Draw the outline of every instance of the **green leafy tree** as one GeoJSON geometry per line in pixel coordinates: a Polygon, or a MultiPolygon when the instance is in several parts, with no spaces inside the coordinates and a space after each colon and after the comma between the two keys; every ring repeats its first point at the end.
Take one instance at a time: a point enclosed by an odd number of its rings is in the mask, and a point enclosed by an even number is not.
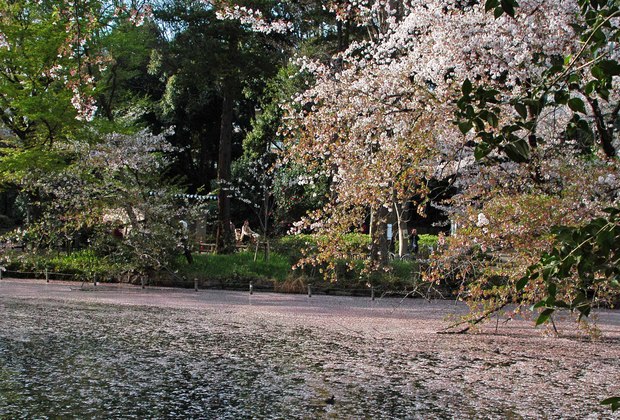
{"type": "MultiPolygon", "coordinates": [[[[0,161],[3,167],[1,182],[14,182],[34,168],[53,169],[64,162],[52,148],[57,143],[71,139],[88,137],[87,126],[91,126],[100,109],[111,121],[119,90],[119,79],[128,80],[128,76],[118,77],[121,68],[138,67],[113,56],[116,52],[127,57],[132,56],[117,48],[119,44],[136,45],[128,42],[131,32],[143,24],[148,14],[148,9],[140,11],[127,6],[122,2],[91,0],[78,2],[0,1],[0,59],[3,63],[0,80],[0,122],[8,134],[0,140],[0,161]]],[[[111,132],[116,127],[107,127],[111,132]]]]}
{"type": "Polygon", "coordinates": [[[161,24],[173,37],[157,59],[160,64],[154,71],[166,79],[166,91],[161,103],[164,117],[179,127],[177,131],[177,138],[191,147],[183,158],[185,169],[196,168],[197,178],[189,180],[195,189],[208,188],[212,179],[216,179],[219,184],[219,217],[217,235],[218,250],[225,252],[232,250],[233,234],[230,230],[230,199],[225,190],[231,179],[230,164],[240,154],[242,133],[246,128],[254,111],[255,101],[247,98],[258,97],[257,93],[264,88],[264,81],[274,74],[284,58],[282,49],[277,46],[282,37],[273,13],[277,5],[270,1],[246,2],[242,7],[234,8],[234,2],[222,2],[208,3],[195,1],[165,3],[154,14],[161,24]]]}

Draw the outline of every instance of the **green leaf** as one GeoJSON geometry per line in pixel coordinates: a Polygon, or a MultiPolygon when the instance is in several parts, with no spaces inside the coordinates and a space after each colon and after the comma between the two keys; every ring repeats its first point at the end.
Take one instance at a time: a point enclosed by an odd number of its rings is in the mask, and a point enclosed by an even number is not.
{"type": "Polygon", "coordinates": [[[592,66],[591,73],[596,79],[601,80],[605,79],[606,78],[606,74],[604,70],[598,65],[592,66]]]}
{"type": "Polygon", "coordinates": [[[485,12],[489,12],[490,10],[495,8],[497,7],[499,3],[498,0],[486,0],[485,5],[485,12]]]}
{"type": "Polygon", "coordinates": [[[504,12],[504,10],[500,7],[496,7],[494,11],[494,16],[496,19],[500,17],[504,12]]]}
{"type": "Polygon", "coordinates": [[[585,114],[586,112],[585,105],[582,99],[578,98],[572,98],[568,100],[568,105],[571,110],[575,112],[579,112],[585,114]]]}
{"type": "Polygon", "coordinates": [[[465,110],[466,107],[469,102],[467,98],[463,97],[461,97],[457,102],[457,107],[461,110],[465,110]]]}
{"type": "Polygon", "coordinates": [[[557,308],[563,308],[567,309],[569,306],[566,302],[559,300],[554,302],[554,306],[557,308]]]}
{"type": "Polygon", "coordinates": [[[567,104],[570,98],[570,97],[569,93],[563,90],[561,90],[554,93],[554,101],[558,104],[567,104]]]}
{"type": "Polygon", "coordinates": [[[529,105],[530,113],[536,116],[539,115],[542,110],[543,107],[542,100],[531,99],[527,99],[523,101],[528,107],[529,105]]]}
{"type": "Polygon", "coordinates": [[[587,83],[584,90],[586,94],[587,95],[591,95],[596,89],[599,85],[599,82],[596,80],[591,80],[591,81],[587,83]]]}
{"type": "Polygon", "coordinates": [[[550,317],[556,309],[548,308],[543,311],[539,316],[536,321],[536,326],[540,325],[548,321],[550,317]]]}
{"type": "Polygon", "coordinates": [[[598,63],[598,67],[601,68],[606,75],[610,77],[612,76],[616,76],[620,75],[620,64],[615,60],[602,60],[602,61],[598,63]]]}
{"type": "Polygon", "coordinates": [[[620,397],[612,397],[606,399],[602,401],[601,402],[602,405],[610,405],[610,407],[612,411],[613,412],[619,409],[620,407],[620,397]]]}
{"type": "Polygon", "coordinates": [[[514,18],[515,12],[515,4],[516,2],[509,0],[500,0],[501,6],[505,13],[514,18]]]}
{"type": "Polygon", "coordinates": [[[615,240],[615,236],[611,230],[606,229],[599,232],[596,238],[596,241],[602,253],[606,255],[610,252],[610,249],[614,246],[615,240]]]}
{"type": "Polygon", "coordinates": [[[484,143],[479,143],[476,147],[474,152],[475,158],[476,160],[480,160],[487,156],[491,151],[492,150],[492,146],[491,146],[487,143],[482,142],[484,143]]]}
{"type": "Polygon", "coordinates": [[[471,121],[464,121],[459,123],[458,122],[458,127],[461,132],[465,135],[466,134],[472,129],[473,125],[471,121]]]}
{"type": "Polygon", "coordinates": [[[579,74],[577,73],[571,73],[567,80],[569,84],[577,84],[579,83],[581,79],[579,74]]]}
{"type": "Polygon", "coordinates": [[[463,96],[469,96],[471,93],[473,89],[473,87],[471,81],[468,79],[467,79],[463,82],[462,86],[462,90],[463,96]]]}
{"type": "Polygon", "coordinates": [[[499,121],[497,114],[493,112],[489,112],[487,116],[486,117],[487,122],[493,127],[496,128],[498,127],[499,121]]]}
{"type": "Polygon", "coordinates": [[[530,157],[530,147],[528,143],[523,139],[519,139],[511,142],[504,147],[504,152],[509,158],[515,162],[519,163],[523,163],[529,161],[530,157]]]}
{"type": "Polygon", "coordinates": [[[527,117],[527,109],[525,105],[521,102],[518,102],[514,104],[514,107],[517,112],[521,118],[526,119],[527,117]]]}
{"type": "Polygon", "coordinates": [[[518,291],[522,291],[529,281],[529,276],[525,276],[523,277],[517,281],[516,286],[516,290],[518,291]]]}
{"type": "Polygon", "coordinates": [[[583,317],[589,317],[591,310],[591,306],[589,305],[582,305],[577,307],[577,309],[580,313],[579,318],[580,321],[583,317]]]}

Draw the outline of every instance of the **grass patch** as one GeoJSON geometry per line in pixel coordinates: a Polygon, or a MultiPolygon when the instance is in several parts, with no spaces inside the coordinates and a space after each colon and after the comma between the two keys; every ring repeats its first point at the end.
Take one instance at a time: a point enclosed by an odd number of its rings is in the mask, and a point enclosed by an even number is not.
{"type": "Polygon", "coordinates": [[[0,262],[10,271],[14,271],[16,276],[20,276],[20,273],[27,277],[41,278],[47,270],[50,274],[51,278],[65,280],[82,280],[86,277],[97,276],[100,280],[111,279],[122,271],[122,267],[117,264],[112,263],[105,258],[97,256],[92,250],[84,249],[67,254],[63,253],[52,252],[42,253],[12,253],[3,256],[3,261],[0,262]]]}
{"type": "Polygon", "coordinates": [[[287,257],[276,253],[271,253],[269,261],[264,261],[261,255],[254,261],[254,252],[240,252],[233,254],[226,255],[208,254],[195,254],[193,264],[187,264],[184,259],[180,259],[176,268],[178,275],[189,279],[210,280],[214,279],[219,280],[235,279],[284,281],[289,275],[291,271],[287,257]]]}

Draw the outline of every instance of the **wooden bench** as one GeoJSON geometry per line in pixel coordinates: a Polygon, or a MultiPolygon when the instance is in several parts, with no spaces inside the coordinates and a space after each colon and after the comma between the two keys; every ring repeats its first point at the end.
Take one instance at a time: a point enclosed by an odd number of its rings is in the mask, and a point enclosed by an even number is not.
{"type": "Polygon", "coordinates": [[[200,242],[198,252],[201,253],[214,253],[216,249],[216,245],[217,244],[213,243],[200,242]]]}

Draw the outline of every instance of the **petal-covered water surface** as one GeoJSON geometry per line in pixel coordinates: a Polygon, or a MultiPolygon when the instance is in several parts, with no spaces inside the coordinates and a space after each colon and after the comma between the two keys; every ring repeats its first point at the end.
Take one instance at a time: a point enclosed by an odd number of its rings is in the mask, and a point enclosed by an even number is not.
{"type": "MultiPolygon", "coordinates": [[[[613,416],[607,407],[598,404],[605,396],[620,394],[620,312],[600,312],[598,322],[604,338],[598,341],[552,337],[522,321],[492,322],[471,335],[442,335],[435,333],[448,324],[447,315],[465,313],[463,306],[448,302],[390,299],[288,295],[203,290],[147,289],[103,285],[88,290],[66,283],[47,284],[37,281],[1,280],[0,285],[0,418],[483,418],[596,418],[613,416]]],[[[571,323],[558,323],[570,333],[571,323]]]]}

